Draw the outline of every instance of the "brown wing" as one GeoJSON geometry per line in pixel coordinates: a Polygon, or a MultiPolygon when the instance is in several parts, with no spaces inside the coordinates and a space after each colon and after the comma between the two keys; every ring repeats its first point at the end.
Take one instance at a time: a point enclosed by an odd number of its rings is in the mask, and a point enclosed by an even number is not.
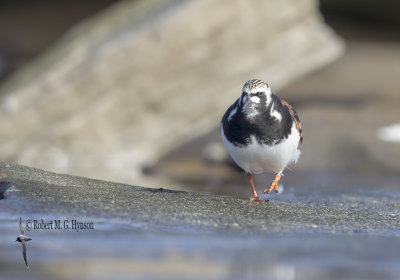
{"type": "Polygon", "coordinates": [[[283,99],[280,99],[282,104],[283,105],[287,107],[289,111],[292,118],[296,125],[296,129],[299,131],[300,135],[300,143],[304,142],[303,141],[303,134],[301,124],[298,116],[296,112],[288,102],[283,99]]]}

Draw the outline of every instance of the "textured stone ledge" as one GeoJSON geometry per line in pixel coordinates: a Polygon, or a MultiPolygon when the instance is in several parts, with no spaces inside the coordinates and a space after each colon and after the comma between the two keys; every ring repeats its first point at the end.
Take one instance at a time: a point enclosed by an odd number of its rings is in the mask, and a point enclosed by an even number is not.
{"type": "Polygon", "coordinates": [[[344,190],[339,187],[332,191],[332,189],[299,187],[287,191],[280,196],[273,196],[269,202],[257,203],[229,197],[180,191],[174,191],[163,188],[147,188],[58,174],[23,166],[1,163],[0,168],[1,179],[5,201],[10,197],[14,202],[5,205],[5,211],[19,211],[20,207],[28,214],[52,213],[59,215],[98,217],[105,217],[115,220],[130,220],[134,222],[148,223],[154,226],[182,227],[195,230],[211,230],[242,234],[270,232],[289,234],[298,232],[314,234],[319,233],[335,234],[339,233],[374,234],[396,234],[400,224],[398,205],[395,200],[398,193],[394,193],[393,202],[384,191],[375,198],[369,190],[344,190]]]}

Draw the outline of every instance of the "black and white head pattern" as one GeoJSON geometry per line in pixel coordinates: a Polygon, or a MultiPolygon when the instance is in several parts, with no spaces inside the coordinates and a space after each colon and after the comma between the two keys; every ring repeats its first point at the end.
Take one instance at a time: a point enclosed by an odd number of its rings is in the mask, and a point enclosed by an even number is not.
{"type": "Polygon", "coordinates": [[[246,82],[242,89],[242,94],[239,100],[239,104],[242,108],[248,114],[246,114],[249,118],[253,117],[258,113],[259,109],[267,107],[271,101],[271,91],[267,83],[263,81],[257,79],[253,79],[246,82]]]}
{"type": "Polygon", "coordinates": [[[261,80],[257,79],[253,79],[248,81],[244,84],[240,98],[228,109],[223,118],[222,122],[223,130],[227,139],[233,144],[237,146],[247,145],[250,140],[250,136],[254,136],[259,143],[269,145],[276,144],[287,138],[291,130],[293,123],[290,113],[282,104],[280,98],[272,93],[268,84],[261,80]]]}

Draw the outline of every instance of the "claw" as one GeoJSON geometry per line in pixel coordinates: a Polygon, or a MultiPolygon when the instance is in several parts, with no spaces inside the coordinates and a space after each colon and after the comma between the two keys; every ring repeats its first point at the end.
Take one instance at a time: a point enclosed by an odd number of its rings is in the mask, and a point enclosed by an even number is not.
{"type": "Polygon", "coordinates": [[[276,174],[275,178],[272,182],[270,186],[263,191],[263,193],[267,193],[268,194],[273,190],[275,190],[276,193],[278,193],[278,183],[281,178],[281,175],[280,174],[276,174]]]}

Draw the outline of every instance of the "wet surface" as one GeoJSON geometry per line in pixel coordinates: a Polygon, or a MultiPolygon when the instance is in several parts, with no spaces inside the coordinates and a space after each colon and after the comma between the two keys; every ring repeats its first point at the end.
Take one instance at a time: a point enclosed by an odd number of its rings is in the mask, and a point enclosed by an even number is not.
{"type": "Polygon", "coordinates": [[[262,236],[225,236],[214,234],[194,233],[158,230],[144,232],[131,225],[117,224],[109,224],[113,230],[97,221],[98,229],[89,234],[85,233],[62,232],[58,233],[32,232],[33,241],[28,245],[29,271],[24,267],[18,246],[9,242],[0,246],[7,257],[0,259],[3,264],[2,277],[20,274],[23,279],[31,279],[32,274],[45,278],[78,279],[82,278],[89,279],[104,278],[124,279],[134,275],[141,276],[146,279],[167,278],[216,279],[241,279],[248,277],[260,277],[268,279],[313,279],[314,275],[322,276],[326,279],[332,279],[339,275],[368,279],[397,279],[399,258],[398,238],[377,236],[351,236],[337,235],[333,236],[313,235],[280,236],[275,234],[262,236]],[[73,270],[79,268],[79,272],[73,270]]]}
{"type": "Polygon", "coordinates": [[[336,279],[340,277],[355,279],[397,279],[400,269],[398,265],[400,261],[400,188],[386,188],[333,186],[285,186],[280,194],[269,195],[269,203],[253,203],[247,200],[205,194],[144,188],[51,173],[19,166],[2,164],[0,169],[2,176],[1,181],[9,185],[0,204],[1,211],[0,218],[0,279],[18,278],[23,279],[125,279],[134,275],[142,279],[238,279],[254,278],[279,279],[336,279]],[[24,220],[49,222],[54,220],[67,221],[68,229],[33,229],[25,233],[34,240],[27,243],[29,270],[24,267],[20,245],[14,241],[19,232],[18,225],[19,216],[24,220]],[[93,223],[93,229],[71,229],[72,220],[93,223]]]}

